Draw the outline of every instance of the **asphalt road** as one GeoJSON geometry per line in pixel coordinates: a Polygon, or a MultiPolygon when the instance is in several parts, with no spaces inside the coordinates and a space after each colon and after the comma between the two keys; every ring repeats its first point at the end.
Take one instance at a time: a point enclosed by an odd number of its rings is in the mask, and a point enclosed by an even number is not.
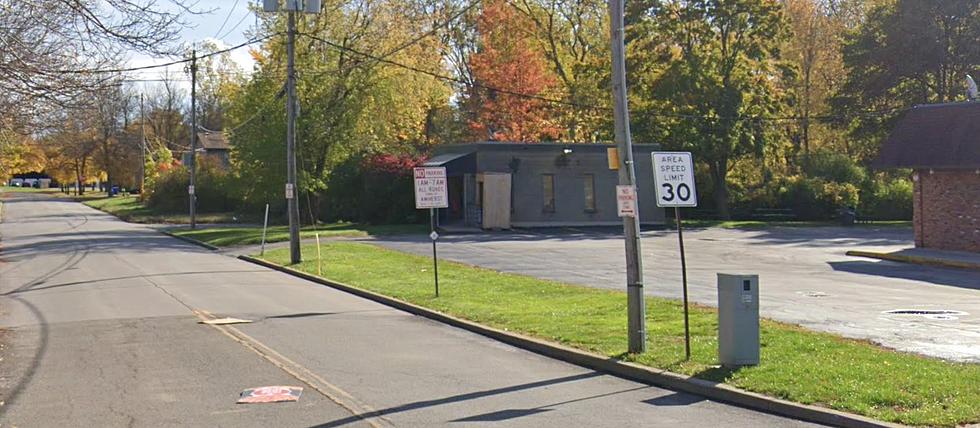
{"type": "Polygon", "coordinates": [[[491,425],[549,427],[586,426],[801,426],[806,424],[617,378],[539,356],[491,340],[205,250],[157,233],[147,226],[127,224],[79,204],[19,193],[6,203],[6,217],[0,228],[0,339],[5,342],[0,363],[0,425],[25,426],[477,426],[491,425]],[[306,388],[298,403],[235,405],[240,390],[261,385],[292,385],[306,388]],[[225,316],[249,319],[254,323],[220,327],[199,324],[198,320],[225,316]]]}
{"type": "MultiPolygon", "coordinates": [[[[845,256],[847,250],[895,251],[912,246],[912,234],[909,228],[775,227],[758,230],[729,230],[717,228],[684,231],[691,300],[704,304],[717,306],[716,273],[759,274],[761,316],[857,338],[867,339],[896,349],[961,361],[980,362],[980,271],[928,267],[845,256]],[[883,312],[899,309],[963,311],[953,316],[890,315],[883,312]]],[[[440,238],[439,255],[445,259],[575,284],[625,290],[624,244],[621,234],[612,228],[604,231],[563,229],[468,235],[451,235],[440,238]]],[[[673,231],[649,231],[642,234],[645,294],[680,299],[682,291],[677,233],[673,231]]],[[[428,236],[377,237],[374,242],[395,249],[428,256],[432,253],[428,236]]]]}

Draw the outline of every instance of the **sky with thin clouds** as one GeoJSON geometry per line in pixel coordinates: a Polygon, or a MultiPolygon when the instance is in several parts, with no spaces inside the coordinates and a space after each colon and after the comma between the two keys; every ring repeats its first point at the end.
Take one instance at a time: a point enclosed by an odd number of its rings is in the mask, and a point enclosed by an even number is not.
{"type": "MultiPolygon", "coordinates": [[[[197,0],[193,9],[205,12],[198,15],[186,15],[185,19],[190,25],[181,32],[181,40],[188,45],[214,39],[220,47],[224,48],[238,45],[249,40],[245,33],[255,27],[256,18],[249,8],[249,3],[255,3],[256,0],[197,0]]],[[[189,82],[182,82],[189,79],[184,70],[184,64],[129,73],[131,79],[161,79],[165,71],[189,89],[189,82]]],[[[125,64],[129,67],[138,67],[171,62],[180,58],[166,57],[155,58],[145,55],[132,55],[125,64]]],[[[246,72],[250,72],[254,63],[246,47],[231,51],[231,56],[246,72]]],[[[158,2],[158,7],[174,10],[175,6],[168,0],[158,2]]]]}

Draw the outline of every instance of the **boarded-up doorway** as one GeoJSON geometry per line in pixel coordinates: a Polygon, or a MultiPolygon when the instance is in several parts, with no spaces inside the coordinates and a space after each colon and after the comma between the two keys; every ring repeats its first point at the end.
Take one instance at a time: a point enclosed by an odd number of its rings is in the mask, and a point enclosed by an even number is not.
{"type": "Polygon", "coordinates": [[[482,189],[482,229],[510,229],[511,216],[511,175],[508,173],[488,173],[479,174],[478,182],[482,182],[483,186],[477,186],[482,189]]]}

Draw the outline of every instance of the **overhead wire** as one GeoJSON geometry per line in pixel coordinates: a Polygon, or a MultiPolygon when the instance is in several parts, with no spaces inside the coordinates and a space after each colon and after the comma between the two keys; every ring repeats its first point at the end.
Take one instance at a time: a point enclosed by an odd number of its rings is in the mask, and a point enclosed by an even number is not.
{"type": "Polygon", "coordinates": [[[186,58],[165,63],[134,67],[123,68],[101,69],[60,70],[50,70],[44,72],[50,74],[116,74],[161,68],[188,63],[196,59],[201,59],[219,55],[239,49],[243,47],[264,41],[276,35],[276,33],[271,34],[251,39],[237,45],[204,54],[198,55],[193,58],[186,58]]]}
{"type": "Polygon", "coordinates": [[[230,18],[234,11],[237,7],[240,1],[241,0],[235,0],[234,4],[230,9],[223,22],[215,33],[214,38],[218,40],[218,36],[227,24],[230,18]]]}
{"type": "Polygon", "coordinates": [[[251,10],[247,10],[245,14],[242,17],[234,26],[219,37],[219,39],[223,39],[229,35],[239,27],[248,17],[252,15],[252,11],[251,10]]]}

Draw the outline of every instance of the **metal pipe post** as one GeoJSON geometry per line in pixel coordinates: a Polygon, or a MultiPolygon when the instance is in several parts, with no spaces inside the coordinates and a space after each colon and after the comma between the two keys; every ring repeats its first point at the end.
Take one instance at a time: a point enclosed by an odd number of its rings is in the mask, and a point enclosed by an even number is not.
{"type": "Polygon", "coordinates": [[[436,223],[436,208],[430,208],[430,225],[432,241],[433,260],[434,268],[435,296],[439,298],[439,280],[438,273],[437,250],[437,246],[436,223]]]}
{"type": "Polygon", "coordinates": [[[260,256],[264,256],[264,250],[266,242],[267,230],[268,220],[269,208],[269,204],[266,204],[264,217],[262,237],[260,256]]]}
{"type": "Polygon", "coordinates": [[[684,308],[685,349],[685,359],[690,360],[691,353],[690,348],[689,317],[688,292],[688,287],[685,252],[684,245],[681,213],[679,207],[675,207],[675,216],[678,232],[680,256],[682,271],[683,304],[684,308]]]}

